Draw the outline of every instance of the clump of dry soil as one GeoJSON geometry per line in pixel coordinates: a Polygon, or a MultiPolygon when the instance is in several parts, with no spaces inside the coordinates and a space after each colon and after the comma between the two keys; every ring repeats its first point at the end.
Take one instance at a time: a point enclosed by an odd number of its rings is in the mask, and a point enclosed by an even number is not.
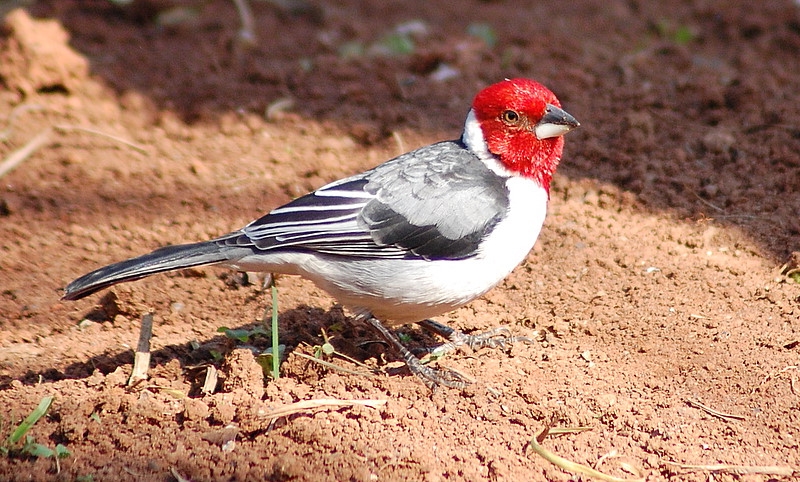
{"type": "MultiPolygon", "coordinates": [[[[547,438],[543,445],[561,455],[624,478],[623,460],[652,480],[710,480],[708,471],[683,469],[674,464],[800,468],[800,287],[783,267],[800,249],[800,68],[800,9],[795,2],[662,1],[335,2],[252,2],[258,39],[252,48],[238,42],[239,20],[232,2],[134,2],[133,6],[63,0],[37,2],[6,15],[0,46],[0,112],[5,113],[0,158],[6,159],[44,131],[47,138],[0,184],[0,439],[47,395],[55,397],[50,413],[29,432],[42,445],[63,444],[72,454],[59,462],[22,456],[0,457],[0,474],[13,480],[271,480],[576,480],[528,450],[528,441],[546,425],[591,427],[590,431],[547,438]],[[90,269],[167,244],[204,239],[230,231],[295,196],[424,143],[457,136],[471,98],[482,86],[512,75],[534,77],[551,87],[583,126],[569,135],[543,234],[529,258],[497,290],[440,320],[470,332],[507,324],[515,334],[534,337],[537,343],[449,356],[439,363],[475,377],[465,391],[443,389],[432,394],[324,293],[298,278],[280,280],[280,324],[288,355],[279,381],[264,381],[250,347],[223,337],[218,327],[254,329],[263,317],[268,295],[236,274],[209,268],[153,277],[74,303],[60,303],[59,288],[90,269]],[[381,376],[367,377],[325,368],[298,356],[323,343],[323,328],[339,351],[381,370],[381,376]],[[153,364],[148,381],[127,387],[140,318],[154,312],[153,364]],[[267,413],[293,402],[325,398],[386,400],[385,406],[310,409],[271,421],[267,413]],[[410,52],[381,52],[400,26],[412,30],[410,52]],[[220,390],[205,395],[200,388],[208,365],[220,369],[220,390]],[[701,409],[697,403],[736,417],[719,417],[701,409]]],[[[713,480],[767,480],[780,475],[722,473],[713,480]]],[[[410,326],[411,346],[432,345],[438,341],[410,326]]],[[[266,338],[254,337],[249,344],[264,349],[266,338]]],[[[358,368],[336,357],[337,366],[358,368]]]]}

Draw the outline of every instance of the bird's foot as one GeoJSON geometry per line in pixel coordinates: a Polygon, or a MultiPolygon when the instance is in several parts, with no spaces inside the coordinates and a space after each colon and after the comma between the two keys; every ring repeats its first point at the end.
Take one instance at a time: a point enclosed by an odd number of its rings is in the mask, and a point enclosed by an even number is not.
{"type": "Polygon", "coordinates": [[[495,328],[485,332],[473,335],[469,335],[448,326],[432,320],[425,320],[418,323],[423,327],[449,340],[447,342],[431,350],[431,355],[435,357],[439,357],[455,349],[463,346],[467,346],[474,350],[482,347],[506,349],[511,344],[522,342],[529,344],[535,343],[531,338],[522,336],[512,336],[508,327],[503,326],[495,328]]]}
{"type": "Polygon", "coordinates": [[[444,386],[452,388],[462,389],[474,381],[466,376],[453,370],[445,369],[438,370],[425,365],[404,346],[393,332],[387,328],[378,320],[371,316],[365,316],[365,321],[381,334],[383,338],[399,352],[410,371],[422,381],[429,389],[434,390],[440,386],[444,386]]]}
{"type": "Polygon", "coordinates": [[[424,364],[406,349],[410,358],[406,358],[405,354],[403,354],[406,364],[411,372],[420,379],[427,387],[433,391],[440,386],[445,386],[451,388],[462,389],[475,381],[463,374],[451,369],[436,369],[424,364]]]}

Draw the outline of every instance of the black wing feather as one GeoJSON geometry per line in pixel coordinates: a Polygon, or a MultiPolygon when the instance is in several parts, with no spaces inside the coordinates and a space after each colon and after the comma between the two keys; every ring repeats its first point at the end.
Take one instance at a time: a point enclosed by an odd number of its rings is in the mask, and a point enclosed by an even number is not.
{"type": "Polygon", "coordinates": [[[458,259],[475,255],[481,241],[495,226],[503,216],[508,205],[508,194],[504,178],[494,173],[458,141],[447,141],[407,153],[362,174],[331,184],[282,206],[224,239],[226,244],[256,247],[263,250],[278,249],[303,249],[332,254],[363,257],[421,257],[429,259],[458,259]]]}

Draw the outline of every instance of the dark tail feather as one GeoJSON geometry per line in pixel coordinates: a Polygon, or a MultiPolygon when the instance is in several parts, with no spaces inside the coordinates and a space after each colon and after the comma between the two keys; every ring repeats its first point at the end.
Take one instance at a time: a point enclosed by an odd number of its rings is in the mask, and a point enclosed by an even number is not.
{"type": "Polygon", "coordinates": [[[168,271],[221,262],[230,259],[226,253],[231,249],[211,241],[192,244],[169,246],[156,250],[148,254],[106,266],[91,272],[71,282],[66,288],[62,300],[77,300],[115,284],[136,280],[155,274],[168,271]]]}

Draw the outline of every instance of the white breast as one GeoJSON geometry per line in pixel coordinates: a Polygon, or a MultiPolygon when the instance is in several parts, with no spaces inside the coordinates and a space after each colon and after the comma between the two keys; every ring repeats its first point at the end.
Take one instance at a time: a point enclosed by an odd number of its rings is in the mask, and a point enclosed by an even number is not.
{"type": "Polygon", "coordinates": [[[535,182],[521,177],[512,177],[506,182],[510,192],[508,213],[482,244],[476,257],[459,260],[416,260],[347,258],[305,253],[262,253],[250,259],[246,258],[236,263],[239,269],[265,270],[289,274],[298,274],[311,280],[346,306],[357,311],[368,311],[388,324],[404,324],[418,321],[445,313],[463,305],[483,294],[500,282],[519,264],[523,261],[536,241],[545,217],[548,197],[547,192],[535,182]]]}
{"type": "Polygon", "coordinates": [[[286,253],[264,252],[239,260],[234,265],[238,269],[301,275],[311,280],[351,309],[362,312],[369,312],[387,324],[402,324],[420,321],[452,310],[465,304],[488,291],[506,277],[515,267],[523,261],[535,243],[545,218],[548,199],[548,192],[535,181],[510,174],[487,149],[479,123],[471,109],[466,120],[462,139],[471,151],[485,162],[488,167],[501,177],[507,178],[506,185],[509,191],[509,207],[504,217],[482,243],[476,256],[460,260],[425,260],[352,258],[300,252],[286,253]]]}

